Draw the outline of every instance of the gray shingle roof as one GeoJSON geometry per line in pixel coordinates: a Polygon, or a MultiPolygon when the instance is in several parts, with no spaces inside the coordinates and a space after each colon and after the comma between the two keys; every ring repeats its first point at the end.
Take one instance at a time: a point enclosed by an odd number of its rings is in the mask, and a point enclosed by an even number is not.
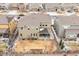
{"type": "Polygon", "coordinates": [[[73,15],[71,16],[57,16],[57,20],[55,21],[57,21],[61,24],[66,25],[79,25],[79,16],[73,15]]]}
{"type": "Polygon", "coordinates": [[[78,4],[70,3],[63,3],[62,6],[65,7],[76,6],[78,4]]]}
{"type": "Polygon", "coordinates": [[[76,25],[72,25],[68,28],[66,29],[78,29],[79,31],[79,25],[74,26],[76,25]]]}
{"type": "Polygon", "coordinates": [[[0,24],[8,24],[8,19],[4,16],[2,17],[0,17],[0,24]]]}
{"type": "Polygon", "coordinates": [[[8,15],[6,16],[4,15],[2,16],[0,16],[0,24],[7,24],[12,20],[11,17],[8,15]],[[9,17],[6,17],[9,16],[11,18],[9,19],[7,18],[9,17]]]}
{"type": "Polygon", "coordinates": [[[52,8],[61,6],[61,4],[59,3],[46,3],[45,6],[46,4],[46,8],[52,8]]]}
{"type": "Polygon", "coordinates": [[[33,14],[35,13],[22,17],[18,23],[19,28],[21,26],[28,25],[32,26],[33,24],[33,26],[37,26],[41,23],[39,22],[47,22],[51,23],[51,17],[49,15],[45,14],[33,14]]]}
{"type": "Polygon", "coordinates": [[[42,6],[42,3],[41,3],[30,3],[29,6],[30,9],[35,8],[39,8],[41,4],[42,6]]]}

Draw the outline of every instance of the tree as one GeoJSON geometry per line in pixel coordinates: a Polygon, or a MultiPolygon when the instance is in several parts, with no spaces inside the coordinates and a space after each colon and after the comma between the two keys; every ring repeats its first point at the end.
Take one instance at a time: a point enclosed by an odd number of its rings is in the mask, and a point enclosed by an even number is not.
{"type": "Polygon", "coordinates": [[[62,42],[62,38],[59,44],[59,45],[62,50],[64,47],[64,43],[62,42]]]}

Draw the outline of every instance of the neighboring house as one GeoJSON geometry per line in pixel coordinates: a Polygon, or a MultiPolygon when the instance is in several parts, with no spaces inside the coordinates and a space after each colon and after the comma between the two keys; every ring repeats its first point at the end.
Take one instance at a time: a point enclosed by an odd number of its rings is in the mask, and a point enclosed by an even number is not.
{"type": "Polygon", "coordinates": [[[68,3],[48,3],[44,5],[46,6],[45,7],[46,11],[51,12],[63,13],[67,12],[70,13],[74,12],[78,12],[78,6],[77,8],[78,4],[68,3]]]}
{"type": "MultiPolygon", "coordinates": [[[[33,14],[29,14],[21,18],[20,19],[18,22],[17,27],[19,35],[20,40],[21,39],[32,38],[45,39],[43,38],[47,39],[45,38],[49,39],[50,39],[51,34],[50,36],[51,31],[51,27],[52,23],[51,21],[52,21],[50,16],[46,14],[39,14],[41,13],[36,14],[32,13],[33,14]]],[[[52,39],[53,39],[53,38],[52,37],[52,39]]]]}
{"type": "Polygon", "coordinates": [[[8,26],[8,19],[4,16],[0,16],[0,37],[8,38],[9,37],[8,32],[9,27],[8,26]]]}
{"type": "Polygon", "coordinates": [[[11,10],[18,10],[19,8],[18,7],[18,3],[10,3],[8,7],[10,11],[11,10]]]}
{"type": "MultiPolygon", "coordinates": [[[[73,15],[71,16],[57,16],[55,20],[54,26],[56,31],[56,33],[60,39],[61,39],[64,44],[63,50],[64,48],[66,52],[67,51],[79,51],[79,16],[73,15]]],[[[62,43],[62,45],[63,45],[63,44],[62,43]]]]}
{"type": "Polygon", "coordinates": [[[29,11],[29,3],[25,3],[25,7],[26,11],[29,11]]]}
{"type": "Polygon", "coordinates": [[[75,11],[75,14],[79,15],[79,4],[76,4],[74,11],[75,11]]]}
{"type": "Polygon", "coordinates": [[[11,20],[14,18],[12,17],[3,15],[1,16],[0,17],[0,37],[7,38],[9,38],[9,34],[15,33],[14,32],[14,31],[16,27],[15,24],[16,26],[15,21],[11,20]]]}
{"type": "Polygon", "coordinates": [[[46,3],[45,6],[47,12],[55,12],[60,13],[64,11],[64,9],[62,7],[61,3],[46,3]]]}
{"type": "Polygon", "coordinates": [[[37,12],[42,11],[44,10],[42,4],[43,3],[29,3],[29,11],[37,11],[35,12],[39,11],[37,12]]]}
{"type": "Polygon", "coordinates": [[[6,3],[0,3],[0,11],[4,11],[8,10],[8,4],[6,3]]]}
{"type": "Polygon", "coordinates": [[[65,11],[66,12],[71,13],[75,11],[77,11],[77,6],[76,8],[77,4],[71,3],[65,3],[67,4],[63,3],[62,6],[65,11]]]}
{"type": "Polygon", "coordinates": [[[72,25],[67,29],[65,29],[65,38],[76,39],[77,39],[77,36],[79,39],[79,25],[72,25]]]}
{"type": "Polygon", "coordinates": [[[70,39],[79,37],[79,17],[74,15],[73,15],[71,16],[57,16],[57,18],[55,20],[55,29],[58,36],[62,38],[72,38],[70,39]]]}
{"type": "Polygon", "coordinates": [[[23,3],[18,3],[18,8],[20,12],[22,12],[26,11],[26,5],[23,3]]]}

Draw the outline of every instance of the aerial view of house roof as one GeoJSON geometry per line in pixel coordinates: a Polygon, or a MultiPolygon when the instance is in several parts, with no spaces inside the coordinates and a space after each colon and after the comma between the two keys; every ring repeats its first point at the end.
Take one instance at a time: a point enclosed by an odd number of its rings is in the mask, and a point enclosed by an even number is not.
{"type": "Polygon", "coordinates": [[[78,5],[76,4],[70,3],[72,4],[68,3],[66,4],[64,3],[62,5],[64,8],[68,7],[72,7],[78,5]]]}
{"type": "Polygon", "coordinates": [[[71,15],[73,16],[57,16],[57,20],[60,24],[71,25],[79,25],[79,16],[71,15]]]}
{"type": "Polygon", "coordinates": [[[6,16],[2,16],[1,18],[0,16],[0,24],[8,24],[8,18],[7,20],[6,16]]]}
{"type": "Polygon", "coordinates": [[[0,15],[0,24],[8,24],[13,18],[13,16],[7,15],[0,15]]]}
{"type": "Polygon", "coordinates": [[[37,8],[41,7],[42,3],[37,4],[39,3],[30,3],[29,6],[29,8],[33,9],[31,8],[37,8]]]}
{"type": "Polygon", "coordinates": [[[63,55],[61,56],[66,55],[64,56],[69,55],[79,55],[79,3],[28,3],[24,2],[26,3],[0,3],[0,51],[0,55],[6,55],[11,56],[20,55],[24,56],[29,54],[33,54],[34,56],[34,54],[47,55],[63,55]],[[5,53],[1,53],[2,51],[5,53]]]}
{"type": "Polygon", "coordinates": [[[45,14],[39,14],[41,13],[37,14],[33,13],[34,14],[30,14],[23,17],[21,19],[18,23],[22,23],[18,25],[21,26],[25,25],[25,24],[29,25],[33,26],[32,25],[36,26],[40,24],[40,22],[47,22],[51,23],[51,17],[49,15],[45,14]]]}
{"type": "Polygon", "coordinates": [[[57,4],[59,3],[46,3],[46,8],[52,8],[61,6],[61,3],[57,4]]]}

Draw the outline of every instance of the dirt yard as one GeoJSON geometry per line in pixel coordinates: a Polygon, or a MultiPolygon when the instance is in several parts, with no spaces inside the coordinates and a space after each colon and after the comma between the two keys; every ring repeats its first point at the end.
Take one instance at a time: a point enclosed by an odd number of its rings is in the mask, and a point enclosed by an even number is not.
{"type": "Polygon", "coordinates": [[[57,49],[56,42],[52,40],[18,40],[20,41],[16,41],[14,47],[13,46],[13,51],[14,51],[18,53],[28,53],[37,54],[46,53],[50,53],[48,54],[55,52],[57,49]]]}

